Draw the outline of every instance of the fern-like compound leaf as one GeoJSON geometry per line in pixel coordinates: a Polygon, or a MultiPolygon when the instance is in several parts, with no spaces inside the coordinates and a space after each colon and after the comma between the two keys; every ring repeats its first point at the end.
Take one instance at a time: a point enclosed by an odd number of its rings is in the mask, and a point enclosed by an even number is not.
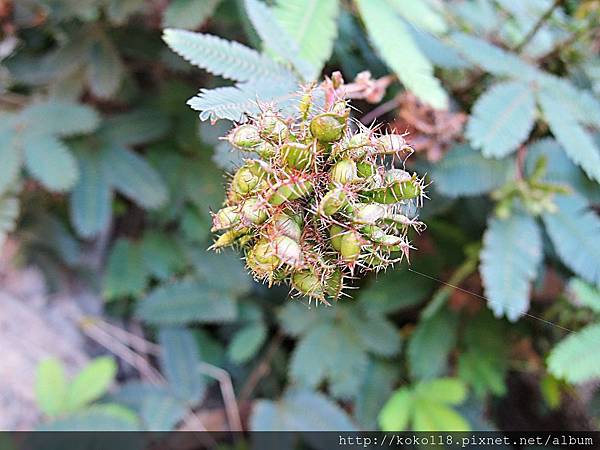
{"type": "Polygon", "coordinates": [[[325,63],[331,55],[335,39],[337,35],[337,25],[336,21],[339,8],[339,0],[278,0],[275,9],[275,14],[278,21],[281,25],[292,37],[299,46],[299,56],[314,67],[311,79],[317,77],[325,63]]]}
{"type": "Polygon", "coordinates": [[[290,62],[296,71],[301,75],[304,80],[310,80],[315,79],[318,75],[314,67],[301,57],[299,45],[287,31],[280,24],[277,20],[272,10],[262,2],[258,0],[246,0],[245,3],[247,12],[251,22],[266,48],[276,54],[280,59],[290,62]]]}
{"type": "Polygon", "coordinates": [[[398,15],[390,14],[387,0],[356,0],[359,11],[367,29],[370,38],[374,46],[384,61],[396,74],[405,87],[415,93],[420,99],[436,108],[446,108],[448,101],[447,95],[440,82],[433,74],[433,65],[423,54],[413,39],[406,25],[398,15]]]}
{"type": "Polygon", "coordinates": [[[543,89],[538,94],[538,98],[545,120],[547,121],[551,131],[554,136],[564,149],[570,159],[582,168],[588,177],[600,183],[600,150],[596,145],[590,133],[581,125],[577,122],[577,117],[572,115],[565,109],[563,98],[556,95],[556,93],[547,89],[543,89]]]}
{"type": "Polygon", "coordinates": [[[556,202],[560,210],[554,214],[548,213],[543,216],[544,224],[558,255],[564,264],[585,280],[600,287],[600,218],[590,209],[586,201],[578,195],[573,195],[557,197],[556,202]]]}
{"type": "Polygon", "coordinates": [[[519,145],[524,142],[532,130],[535,120],[535,99],[529,86],[520,82],[507,82],[498,84],[479,97],[473,107],[472,113],[466,131],[466,135],[473,146],[480,149],[485,157],[501,158],[516,150],[519,145]]]}
{"type": "Polygon", "coordinates": [[[530,284],[535,276],[542,258],[542,241],[539,226],[531,216],[516,214],[507,219],[492,218],[484,235],[480,271],[489,307],[497,317],[504,316],[513,321],[517,319],[529,309],[530,284]]]}
{"type": "Polygon", "coordinates": [[[245,81],[265,79],[276,79],[288,76],[289,71],[282,66],[266,56],[261,54],[254,50],[236,42],[230,41],[211,35],[175,29],[165,29],[163,36],[164,41],[177,53],[192,64],[204,69],[216,75],[238,81],[245,81]]]}
{"type": "Polygon", "coordinates": [[[494,159],[485,158],[481,153],[466,145],[458,145],[450,150],[444,158],[432,168],[432,177],[435,181],[434,187],[441,193],[449,197],[468,196],[480,195],[491,191],[505,184],[514,174],[514,162],[512,158],[494,159]]]}
{"type": "Polygon", "coordinates": [[[600,324],[590,325],[578,332],[568,336],[553,349],[548,358],[548,367],[551,373],[555,376],[566,380],[571,383],[581,383],[600,378],[600,352],[597,351],[600,344],[600,324]]]}

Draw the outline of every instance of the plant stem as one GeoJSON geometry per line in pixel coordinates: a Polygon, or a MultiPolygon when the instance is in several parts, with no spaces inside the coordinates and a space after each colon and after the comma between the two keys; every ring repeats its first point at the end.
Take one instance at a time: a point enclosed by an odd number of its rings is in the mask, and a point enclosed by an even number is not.
{"type": "Polygon", "coordinates": [[[540,17],[536,23],[523,39],[513,50],[518,53],[532,40],[540,29],[544,24],[550,17],[556,8],[562,4],[565,0],[555,0],[545,13],[540,17]]]}

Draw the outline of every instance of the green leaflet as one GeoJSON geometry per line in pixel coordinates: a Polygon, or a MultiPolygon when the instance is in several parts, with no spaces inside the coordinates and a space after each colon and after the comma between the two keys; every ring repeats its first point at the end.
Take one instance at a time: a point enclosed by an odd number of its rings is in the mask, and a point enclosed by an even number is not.
{"type": "Polygon", "coordinates": [[[231,295],[204,283],[189,281],[183,281],[163,285],[155,289],[144,299],[137,304],[136,315],[148,323],[158,325],[175,325],[193,322],[207,323],[226,322],[234,320],[237,314],[237,309],[235,301],[231,295]]]}
{"type": "Polygon", "coordinates": [[[441,161],[432,167],[432,178],[435,182],[434,186],[441,193],[449,197],[480,195],[491,191],[503,185],[513,177],[515,164],[513,158],[493,159],[484,158],[481,153],[466,145],[457,145],[451,149],[441,161]]]}
{"type": "Polygon", "coordinates": [[[577,278],[572,278],[568,284],[568,291],[574,298],[580,304],[591,309],[596,313],[600,313],[600,289],[595,288],[582,280],[577,278]]]}
{"type": "Polygon", "coordinates": [[[89,51],[89,62],[87,66],[87,77],[90,89],[95,96],[104,99],[113,98],[117,93],[125,74],[125,70],[118,52],[111,40],[103,35],[91,44],[89,51]]]}
{"type": "Polygon", "coordinates": [[[205,384],[199,370],[200,356],[194,336],[189,330],[182,328],[162,328],[159,332],[158,340],[161,347],[161,368],[166,377],[169,384],[169,388],[178,399],[189,405],[194,405],[198,403],[202,397],[205,391],[205,384]]]}
{"type": "Polygon", "coordinates": [[[399,388],[390,398],[381,411],[379,417],[379,423],[382,431],[402,431],[408,429],[415,431],[468,431],[470,427],[467,421],[451,407],[464,403],[466,396],[466,387],[460,380],[453,378],[438,378],[426,382],[422,382],[412,386],[399,388]]]}
{"type": "Polygon", "coordinates": [[[157,208],[163,205],[168,199],[168,193],[166,187],[162,178],[148,162],[142,157],[136,153],[124,147],[117,145],[113,145],[106,149],[103,158],[103,163],[106,167],[107,172],[112,186],[144,208],[157,208]]]}
{"type": "Polygon", "coordinates": [[[561,145],[570,159],[582,168],[588,177],[600,183],[600,150],[596,145],[590,133],[578,122],[577,117],[565,112],[564,103],[561,97],[557,97],[555,92],[547,90],[541,90],[538,94],[538,101],[541,107],[544,117],[548,124],[552,133],[556,139],[561,145]]]}
{"type": "Polygon", "coordinates": [[[88,106],[56,99],[50,99],[46,101],[32,104],[21,111],[17,119],[18,123],[25,127],[30,127],[38,134],[47,134],[61,136],[70,136],[80,134],[88,133],[95,130],[99,124],[100,120],[97,112],[88,106]]]}
{"type": "Polygon", "coordinates": [[[137,417],[129,410],[119,405],[113,404],[103,404],[101,405],[95,405],[73,414],[66,416],[44,424],[37,428],[36,431],[67,431],[71,432],[78,431],[135,431],[139,430],[139,425],[137,417]]]}
{"type": "Polygon", "coordinates": [[[434,6],[427,1],[419,0],[389,0],[391,7],[406,20],[417,27],[436,35],[445,33],[448,29],[443,15],[439,13],[434,6]]]}
{"type": "Polygon", "coordinates": [[[182,30],[166,29],[163,35],[164,41],[177,53],[192,64],[204,69],[216,75],[238,81],[248,81],[252,80],[285,78],[287,71],[279,64],[252,49],[233,41],[228,41],[215,36],[182,30]]]}
{"type": "Polygon", "coordinates": [[[275,9],[276,18],[283,28],[294,38],[300,49],[299,56],[313,66],[314,70],[310,78],[317,78],[323,66],[330,56],[333,50],[333,45],[337,35],[337,25],[336,21],[339,8],[339,0],[278,0],[275,9]]]}
{"type": "Polygon", "coordinates": [[[246,83],[241,83],[235,86],[222,87],[211,89],[201,89],[198,95],[190,99],[187,104],[193,109],[200,112],[200,120],[210,120],[227,119],[233,121],[242,121],[246,115],[258,113],[259,109],[257,102],[257,98],[263,101],[270,101],[276,103],[285,109],[295,105],[297,85],[297,80],[291,77],[283,78],[275,82],[267,78],[261,81],[253,81],[246,83]]]}
{"type": "Polygon", "coordinates": [[[480,96],[474,105],[466,130],[466,135],[473,147],[481,149],[484,156],[488,157],[501,158],[516,150],[518,146],[526,140],[532,130],[535,120],[535,100],[530,86],[520,82],[507,82],[497,84],[480,96]]]}
{"type": "Polygon", "coordinates": [[[115,379],[117,372],[117,364],[111,357],[98,357],[81,370],[70,383],[66,395],[66,409],[70,411],[75,411],[96,400],[106,393],[106,392],[115,379]]]}
{"type": "Polygon", "coordinates": [[[536,274],[542,258],[542,241],[539,227],[532,217],[524,215],[514,215],[506,219],[492,218],[484,235],[480,268],[485,294],[488,299],[488,305],[497,317],[504,315],[511,321],[517,320],[529,307],[530,284],[536,274]]]}
{"type": "Polygon", "coordinates": [[[168,6],[163,16],[163,27],[173,27],[193,30],[196,29],[206,21],[210,17],[221,2],[221,0],[173,0],[168,6]]]}
{"type": "Polygon", "coordinates": [[[397,378],[396,369],[394,362],[386,362],[375,360],[371,360],[360,387],[355,403],[354,416],[361,426],[365,429],[373,430],[377,428],[377,415],[393,391],[393,387],[397,378]]]}
{"type": "Polygon", "coordinates": [[[267,336],[267,329],[264,323],[260,322],[252,323],[239,330],[234,336],[228,347],[228,353],[230,360],[237,364],[242,364],[250,360],[259,351],[267,336]]]}
{"type": "Polygon", "coordinates": [[[388,2],[384,0],[355,0],[373,45],[386,63],[396,74],[405,87],[415,93],[419,98],[437,108],[447,108],[448,98],[439,81],[433,74],[433,64],[425,57],[412,38],[401,18],[389,12],[388,2]]]}
{"type": "Polygon", "coordinates": [[[67,381],[62,364],[59,360],[52,358],[40,363],[37,369],[36,384],[36,395],[37,403],[44,414],[48,416],[55,416],[65,411],[66,407],[66,403],[67,381]]]}
{"type": "MultiPolygon", "coordinates": [[[[250,419],[250,430],[255,431],[327,431],[331,430],[348,431],[356,430],[355,426],[344,410],[320,393],[308,390],[296,389],[287,391],[283,397],[276,402],[268,400],[257,400],[250,419]]],[[[318,443],[319,437],[306,435],[306,439],[314,446],[315,442],[317,448],[323,448],[318,443]]]]}
{"type": "Polygon", "coordinates": [[[141,108],[130,112],[113,115],[103,121],[98,133],[103,140],[117,144],[131,146],[151,142],[165,135],[169,130],[170,124],[168,119],[165,114],[158,110],[153,108],[141,108]]]}
{"type": "Polygon", "coordinates": [[[65,191],[71,189],[75,184],[79,175],[77,163],[72,154],[62,142],[54,136],[45,134],[38,134],[32,131],[26,133],[22,138],[22,142],[25,158],[26,167],[33,177],[37,179],[48,189],[54,191],[65,191]]]}
{"type": "Polygon", "coordinates": [[[287,31],[279,23],[276,19],[271,9],[259,0],[245,0],[246,11],[255,30],[262,40],[265,47],[273,52],[280,58],[285,61],[289,61],[297,72],[301,75],[304,80],[311,80],[317,78],[318,74],[312,66],[300,56],[300,49],[298,44],[287,31]]]}
{"type": "Polygon", "coordinates": [[[444,310],[429,319],[420,321],[417,327],[411,336],[408,345],[408,359],[411,376],[415,379],[419,380],[424,379],[431,379],[439,375],[443,375],[447,368],[449,354],[454,346],[456,339],[458,319],[456,315],[444,310]]]}
{"type": "Polygon", "coordinates": [[[459,32],[451,33],[450,41],[464,58],[491,73],[500,77],[517,78],[524,80],[532,80],[538,77],[540,72],[533,66],[529,64],[515,54],[509,52],[482,39],[466,34],[459,32]]]}
{"type": "Polygon", "coordinates": [[[308,331],[298,343],[291,360],[289,369],[291,378],[301,386],[316,387],[322,381],[326,379],[330,382],[331,394],[337,397],[348,398],[357,392],[368,362],[367,354],[351,328],[328,323],[322,323],[308,331]]]}
{"type": "Polygon", "coordinates": [[[130,296],[136,297],[142,294],[148,281],[148,273],[144,264],[141,249],[139,244],[128,239],[120,238],[113,245],[110,251],[104,281],[103,293],[105,298],[109,300],[130,296]]]}
{"type": "Polygon", "coordinates": [[[600,378],[600,352],[598,352],[598,346],[600,342],[600,323],[588,326],[576,333],[569,335],[556,346],[551,352],[548,358],[548,367],[550,372],[555,376],[566,380],[571,383],[581,383],[600,378]]]}
{"type": "Polygon", "coordinates": [[[585,280],[600,287],[600,241],[598,237],[600,230],[600,219],[589,207],[585,200],[577,194],[557,197],[556,202],[559,207],[559,212],[552,214],[547,213],[542,217],[550,238],[559,257],[566,266],[585,280]]]}

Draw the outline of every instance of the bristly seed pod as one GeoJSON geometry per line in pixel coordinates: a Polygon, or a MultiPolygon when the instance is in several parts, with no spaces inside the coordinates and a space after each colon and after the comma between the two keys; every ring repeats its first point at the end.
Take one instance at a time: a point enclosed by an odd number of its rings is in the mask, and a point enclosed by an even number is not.
{"type": "Polygon", "coordinates": [[[328,143],[339,140],[342,136],[343,132],[346,127],[347,118],[334,113],[323,113],[313,118],[310,123],[310,130],[312,134],[319,142],[328,143]]]}
{"type": "Polygon", "coordinates": [[[296,293],[327,303],[329,299],[339,299],[344,293],[347,281],[372,270],[382,270],[406,256],[411,248],[408,238],[410,229],[421,230],[424,224],[404,215],[407,202],[417,199],[414,203],[420,206],[424,197],[424,181],[416,176],[393,166],[402,161],[410,149],[403,136],[396,134],[383,135],[361,126],[355,132],[350,125],[350,109],[346,101],[327,96],[325,112],[321,105],[311,104],[324,96],[314,95],[315,87],[304,89],[297,114],[289,116],[283,114],[273,106],[261,107],[262,114],[231,130],[227,138],[235,148],[249,153],[254,152],[259,159],[248,160],[235,172],[228,187],[225,205],[213,215],[212,231],[221,233],[211,248],[215,249],[235,245],[244,253],[247,266],[255,278],[270,284],[288,283],[296,293]]]}

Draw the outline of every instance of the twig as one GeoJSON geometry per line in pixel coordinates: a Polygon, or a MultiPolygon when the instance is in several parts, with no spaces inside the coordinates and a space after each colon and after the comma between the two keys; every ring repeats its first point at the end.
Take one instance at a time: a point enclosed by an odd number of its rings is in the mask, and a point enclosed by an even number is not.
{"type": "Polygon", "coordinates": [[[224,403],[229,425],[230,431],[238,432],[242,430],[241,418],[233,387],[231,378],[228,372],[220,368],[205,362],[201,362],[199,367],[201,372],[215,379],[219,382],[220,388],[224,403]]]}
{"type": "Polygon", "coordinates": [[[144,357],[131,349],[113,336],[89,320],[84,320],[81,324],[82,329],[86,335],[106,348],[139,371],[142,376],[146,378],[151,382],[157,384],[163,384],[165,381],[161,374],[153,367],[152,367],[144,357]]]}
{"type": "Polygon", "coordinates": [[[283,342],[284,336],[280,329],[278,330],[271,340],[263,357],[262,358],[252,371],[243,387],[239,396],[239,402],[243,403],[249,400],[254,390],[264,376],[266,376],[270,371],[270,363],[281,343],[283,342]]]}
{"type": "Polygon", "coordinates": [[[513,48],[513,51],[519,53],[534,37],[547,20],[549,19],[556,8],[562,4],[565,0],[555,0],[553,3],[546,11],[538,20],[532,28],[526,35],[523,39],[517,46],[513,48]]]}
{"type": "MultiPolygon", "coordinates": [[[[231,377],[227,371],[211,364],[205,362],[201,362],[199,368],[202,373],[216,380],[219,384],[224,403],[229,425],[231,431],[242,431],[241,417],[235,395],[232,382],[231,377]]],[[[119,327],[99,319],[95,319],[100,325],[109,329],[117,336],[133,348],[139,351],[143,351],[158,356],[161,350],[159,346],[145,339],[119,327]]]]}
{"type": "Polygon", "coordinates": [[[397,97],[396,97],[380,105],[366,114],[360,119],[361,123],[367,125],[381,116],[391,111],[399,106],[399,102],[397,97]]]}

